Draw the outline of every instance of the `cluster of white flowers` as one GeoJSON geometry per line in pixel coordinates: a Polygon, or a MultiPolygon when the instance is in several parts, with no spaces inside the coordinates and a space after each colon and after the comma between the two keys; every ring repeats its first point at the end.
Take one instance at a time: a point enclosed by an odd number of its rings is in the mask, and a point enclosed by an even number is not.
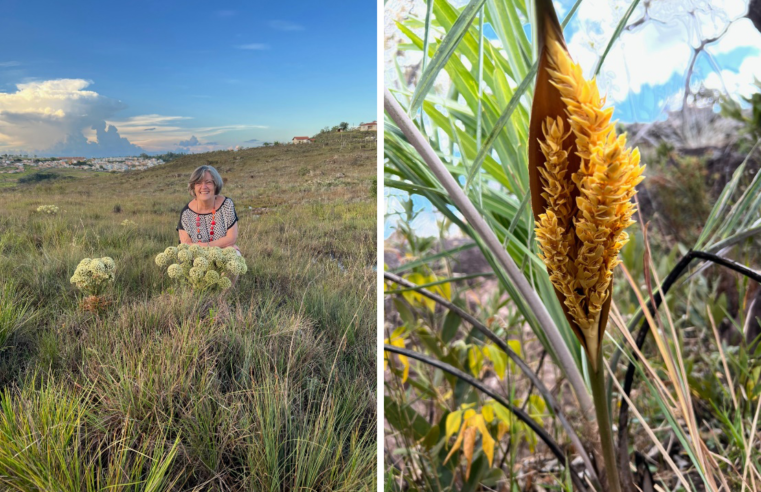
{"type": "Polygon", "coordinates": [[[78,265],[73,276],[69,281],[82,291],[90,295],[99,295],[108,284],[114,282],[115,261],[109,257],[101,258],[84,258],[78,265]]]}
{"type": "Polygon", "coordinates": [[[39,213],[46,213],[50,215],[54,215],[58,213],[59,209],[56,205],[41,205],[35,210],[39,213]]]}
{"type": "Polygon", "coordinates": [[[127,219],[125,219],[121,224],[122,226],[129,227],[135,226],[137,225],[134,221],[127,219]]]}
{"type": "Polygon", "coordinates": [[[222,249],[218,247],[211,247],[203,248],[198,245],[181,244],[176,247],[170,246],[163,252],[158,254],[155,259],[156,264],[162,268],[166,267],[169,277],[181,282],[187,282],[196,290],[216,289],[223,290],[230,288],[232,284],[230,278],[223,275],[241,275],[247,273],[247,266],[244,258],[232,247],[222,249]]]}

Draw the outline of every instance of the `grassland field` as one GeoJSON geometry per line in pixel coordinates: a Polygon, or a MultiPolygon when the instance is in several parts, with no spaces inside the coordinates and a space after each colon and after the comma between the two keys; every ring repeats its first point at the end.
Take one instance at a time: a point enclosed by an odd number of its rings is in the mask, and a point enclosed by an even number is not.
{"type": "Polygon", "coordinates": [[[190,155],[148,170],[124,173],[54,170],[60,177],[34,184],[12,182],[25,173],[3,175],[0,209],[0,490],[46,491],[117,490],[218,490],[222,491],[373,490],[376,479],[375,295],[376,229],[376,147],[364,132],[319,135],[312,145],[289,145],[190,155]],[[189,200],[187,182],[191,171],[201,164],[213,164],[226,181],[222,194],[233,198],[239,218],[239,245],[249,270],[228,293],[200,295],[175,286],[154,262],[155,255],[178,242],[176,228],[180,211],[189,200]],[[81,294],[68,281],[81,258],[110,256],[116,261],[116,280],[106,295],[110,303],[104,311],[93,313],[80,309],[81,294]],[[39,205],[58,205],[56,216],[34,212],[39,205]]]}

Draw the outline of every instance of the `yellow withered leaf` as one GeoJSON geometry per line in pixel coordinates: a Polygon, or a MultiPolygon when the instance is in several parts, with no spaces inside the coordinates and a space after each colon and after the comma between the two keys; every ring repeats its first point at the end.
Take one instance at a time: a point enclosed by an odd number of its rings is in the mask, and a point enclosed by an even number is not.
{"type": "MultiPolygon", "coordinates": [[[[386,344],[400,348],[405,348],[406,344],[404,338],[405,331],[406,329],[404,325],[396,329],[390,336],[390,337],[384,340],[384,345],[386,344]]],[[[409,374],[409,370],[410,366],[408,357],[401,354],[397,354],[399,360],[402,364],[403,367],[402,382],[406,382],[409,374]]],[[[384,351],[384,370],[388,369],[389,354],[384,351]]]]}
{"type": "Polygon", "coordinates": [[[482,407],[482,415],[485,421],[491,423],[494,419],[494,410],[492,406],[487,404],[482,407]]]}
{"type": "MultiPolygon", "coordinates": [[[[466,480],[468,479],[472,462],[477,434],[481,434],[482,449],[488,460],[490,467],[493,463],[494,453],[496,442],[487,429],[485,416],[477,413],[474,409],[468,409],[463,412],[459,411],[450,413],[446,422],[447,439],[459,428],[459,433],[457,438],[450,451],[443,462],[446,464],[454,453],[462,447],[467,464],[466,473],[466,480]],[[462,420],[462,427],[459,426],[462,420]]],[[[486,405],[481,409],[484,414],[490,411],[493,420],[493,410],[490,405],[486,405]]]]}
{"type": "Polygon", "coordinates": [[[464,413],[461,410],[457,411],[450,412],[447,416],[445,424],[445,434],[447,440],[459,430],[462,422],[462,413],[464,413]]]}
{"type": "Polygon", "coordinates": [[[584,348],[595,372],[611,302],[612,270],[619,263],[618,253],[629,238],[623,230],[634,222],[630,220],[635,210],[631,201],[644,168],[639,164],[639,151],[626,148],[625,135],[617,136],[611,119],[614,108],[603,108],[605,101],[599,94],[595,80],[585,81],[579,65],[574,63],[569,53],[551,0],[536,0],[537,43],[539,60],[529,132],[529,172],[532,206],[541,255],[568,322],[584,348]]]}
{"type": "Polygon", "coordinates": [[[485,420],[483,415],[478,415],[474,420],[474,424],[481,434],[482,438],[482,449],[487,457],[490,466],[492,465],[493,461],[495,441],[491,436],[485,424],[485,420]]]}
{"type": "MultiPolygon", "coordinates": [[[[435,301],[424,296],[415,291],[407,291],[402,293],[403,297],[414,306],[424,307],[432,312],[435,310],[436,305],[435,301]]],[[[427,275],[415,272],[410,274],[404,275],[403,278],[417,285],[422,285],[435,282],[440,280],[435,274],[427,275]]],[[[448,300],[451,300],[451,288],[449,282],[428,287],[428,290],[448,300]]]]}
{"type": "Polygon", "coordinates": [[[474,450],[477,429],[474,427],[469,427],[464,430],[464,436],[463,453],[466,459],[467,464],[465,477],[468,481],[470,472],[474,450]]]}

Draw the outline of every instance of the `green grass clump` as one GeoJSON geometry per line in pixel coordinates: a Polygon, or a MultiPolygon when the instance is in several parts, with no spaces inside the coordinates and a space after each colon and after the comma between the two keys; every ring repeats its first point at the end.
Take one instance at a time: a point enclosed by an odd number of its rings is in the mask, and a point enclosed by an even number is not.
{"type": "Polygon", "coordinates": [[[146,171],[99,176],[83,171],[54,184],[16,185],[0,196],[0,209],[10,211],[0,217],[0,331],[8,327],[0,353],[0,489],[33,490],[374,490],[376,461],[375,366],[375,202],[366,186],[375,174],[375,148],[340,150],[327,141],[324,145],[284,146],[187,156],[146,171]],[[189,199],[185,190],[191,170],[205,162],[214,165],[227,180],[222,193],[233,198],[239,218],[238,243],[248,271],[226,292],[179,290],[164,268],[155,267],[156,253],[179,241],[175,227],[180,211],[189,199]],[[108,310],[79,310],[76,287],[68,282],[82,259],[108,256],[118,265],[118,275],[111,287],[108,310]],[[54,220],[33,211],[42,203],[56,202],[62,210],[54,220]],[[314,170],[314,176],[298,175],[304,165],[314,170]],[[316,181],[316,175],[333,181],[329,186],[316,181]]]}

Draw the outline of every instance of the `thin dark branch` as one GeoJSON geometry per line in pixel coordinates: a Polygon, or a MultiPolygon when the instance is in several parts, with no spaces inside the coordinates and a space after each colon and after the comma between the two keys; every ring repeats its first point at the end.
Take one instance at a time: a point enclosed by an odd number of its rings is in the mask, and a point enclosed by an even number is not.
{"type": "MultiPolygon", "coordinates": [[[[439,360],[414,351],[389,345],[384,345],[384,351],[390,352],[406,356],[417,360],[442,370],[456,377],[472,386],[493,399],[510,411],[520,420],[536,433],[537,436],[545,443],[558,460],[558,462],[567,466],[568,458],[563,452],[558,443],[532,418],[526,413],[513,405],[500,395],[496,394],[490,389],[475,378],[454,367],[439,360]]],[[[575,486],[583,492],[587,490],[581,482],[577,475],[571,469],[570,474],[575,486]]]]}
{"type": "MultiPolygon", "coordinates": [[[[736,262],[711,253],[690,250],[670,272],[653,297],[647,303],[647,308],[653,318],[662,301],[661,292],[665,295],[678,279],[686,270],[692,260],[697,258],[723,266],[761,283],[761,274],[736,262]]],[[[628,424],[628,403],[622,398],[619,416],[619,451],[627,447],[628,436],[627,432],[628,424]]],[[[633,383],[636,355],[632,354],[633,359],[628,365],[623,388],[626,395],[630,395],[633,383]]],[[[645,321],[641,326],[636,338],[637,349],[641,350],[651,326],[645,321]]],[[[642,310],[631,321],[628,328],[631,333],[644,315],[642,310]]]]}
{"type": "MultiPolygon", "coordinates": [[[[444,298],[423,288],[418,288],[418,293],[432,300],[453,312],[469,323],[506,353],[528,378],[541,394],[553,412],[557,416],[570,439],[578,455],[582,457],[592,482],[597,485],[599,480],[578,435],[565,416],[552,394],[536,374],[521,357],[510,348],[508,344],[482,323],[463,309],[444,298]]],[[[389,272],[384,272],[384,278],[407,288],[417,288],[417,285],[399,276],[389,272]]]]}
{"type": "MultiPolygon", "coordinates": [[[[521,408],[523,411],[527,408],[530,398],[532,392],[535,386],[533,382],[531,382],[525,398],[521,408]]],[[[547,354],[546,350],[542,350],[539,362],[535,371],[537,375],[541,370],[543,366],[544,361],[547,354]]]]}

